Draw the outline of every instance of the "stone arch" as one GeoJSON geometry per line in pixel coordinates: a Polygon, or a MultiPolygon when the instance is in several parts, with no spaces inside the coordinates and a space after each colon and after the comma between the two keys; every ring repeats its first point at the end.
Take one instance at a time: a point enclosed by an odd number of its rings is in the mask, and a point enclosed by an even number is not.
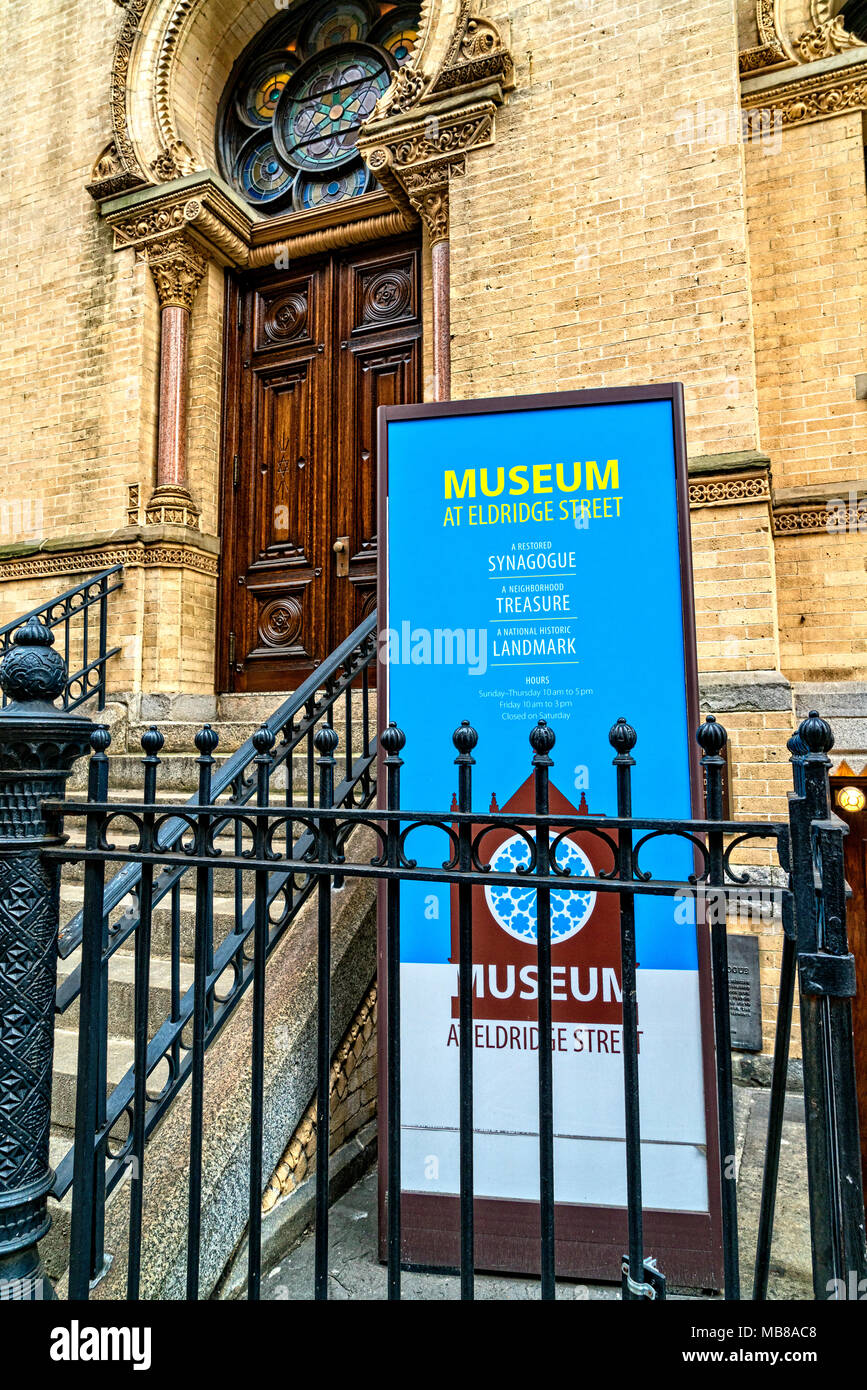
{"type": "MultiPolygon", "coordinates": [[[[288,0],[276,10],[274,0],[128,0],[114,52],[111,79],[112,139],[98,156],[89,189],[98,198],[143,185],[158,184],[186,174],[216,167],[214,139],[219,103],[233,67],[246,45],[278,14],[301,0],[288,0]]],[[[420,36],[412,66],[427,84],[445,59],[468,0],[422,0],[420,36]]]]}

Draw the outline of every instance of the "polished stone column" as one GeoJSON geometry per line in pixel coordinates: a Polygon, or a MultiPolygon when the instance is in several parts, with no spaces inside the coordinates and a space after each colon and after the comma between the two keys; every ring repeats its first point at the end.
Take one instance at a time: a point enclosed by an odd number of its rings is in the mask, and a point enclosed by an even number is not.
{"type": "Polygon", "coordinates": [[[450,304],[449,192],[447,183],[429,191],[414,201],[428,231],[431,246],[433,289],[433,330],[434,398],[438,402],[451,400],[451,337],[450,304]]]}
{"type": "Polygon", "coordinates": [[[187,461],[188,340],[192,304],[206,269],[206,257],[186,236],[176,235],[148,249],[147,257],[159,297],[161,314],[158,449],[156,486],[145,512],[147,524],[173,523],[199,528],[200,515],[188,488],[187,461]]]}

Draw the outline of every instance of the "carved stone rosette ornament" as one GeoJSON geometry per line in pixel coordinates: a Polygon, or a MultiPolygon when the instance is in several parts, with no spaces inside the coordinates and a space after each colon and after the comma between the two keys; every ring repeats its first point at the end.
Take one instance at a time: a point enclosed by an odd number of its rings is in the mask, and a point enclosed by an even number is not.
{"type": "Polygon", "coordinates": [[[200,513],[194,504],[187,485],[187,459],[186,454],[189,322],[194,299],[207,268],[207,257],[181,231],[148,243],[145,254],[159,296],[161,321],[159,426],[156,488],[145,510],[145,524],[174,524],[199,529],[200,513]]]}
{"type": "Polygon", "coordinates": [[[43,1272],[37,1244],[51,1226],[46,1199],[55,1178],[49,1163],[49,1151],[59,900],[58,866],[44,859],[43,849],[64,842],[59,817],[44,812],[43,801],[61,799],[74,763],[86,753],[94,726],[89,719],[65,713],[53,704],[65,687],[67,667],[53,647],[53,632],[33,617],[19,629],[0,666],[0,684],[10,703],[0,711],[0,1072],[4,1077],[0,1106],[0,1301],[54,1298],[52,1287],[43,1272]]]}

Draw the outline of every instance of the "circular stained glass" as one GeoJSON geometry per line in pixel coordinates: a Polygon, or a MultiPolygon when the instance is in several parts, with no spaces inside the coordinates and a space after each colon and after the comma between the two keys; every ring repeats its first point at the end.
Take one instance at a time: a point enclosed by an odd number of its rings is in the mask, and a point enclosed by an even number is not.
{"type": "Polygon", "coordinates": [[[411,57],[419,28],[420,0],[402,0],[387,6],[370,0],[276,0],[281,12],[242,53],[220,109],[216,154],[221,175],[250,203],[266,214],[283,214],[288,207],[304,210],[364,193],[376,184],[364,170],[357,149],[358,129],[371,115],[397,69],[411,57]]]}
{"type": "Polygon", "coordinates": [[[274,138],[283,162],[315,173],[337,169],[354,158],[358,128],[372,113],[377,102],[390,84],[393,60],[390,55],[365,44],[342,45],[332,52],[315,56],[301,67],[284,89],[274,120],[274,138]]]}
{"type": "Polygon", "coordinates": [[[371,34],[370,41],[379,45],[391,53],[399,67],[409,60],[418,37],[418,14],[417,7],[403,7],[388,15],[379,23],[371,34]]]}
{"type": "MultiPolygon", "coordinates": [[[[530,944],[537,943],[537,910],[535,884],[531,879],[526,885],[519,880],[513,885],[491,885],[485,888],[487,904],[498,925],[510,935],[530,944]]],[[[595,891],[552,891],[550,903],[552,945],[573,937],[587,924],[596,902],[595,891]]],[[[531,859],[530,847],[523,837],[515,835],[502,844],[491,859],[491,867],[494,872],[515,873],[519,866],[528,867],[531,859]]],[[[591,861],[576,843],[567,837],[559,843],[556,853],[556,866],[560,871],[569,870],[574,877],[594,877],[591,861]]]]}
{"type": "Polygon", "coordinates": [[[370,6],[361,0],[334,0],[318,10],[303,32],[302,43],[306,53],[314,53],[341,44],[358,42],[366,37],[374,18],[370,6]]]}
{"type": "Polygon", "coordinates": [[[330,177],[315,178],[299,174],[293,197],[294,205],[297,210],[310,210],[324,204],[358,196],[366,191],[370,177],[368,169],[361,163],[348,170],[335,171],[330,177]]]}
{"type": "Polygon", "coordinates": [[[269,203],[285,195],[291,190],[295,177],[294,172],[288,172],[281,162],[270,133],[253,136],[242,148],[237,159],[236,176],[243,195],[252,203],[269,203]]]}
{"type": "Polygon", "coordinates": [[[286,53],[269,54],[254,66],[242,85],[237,98],[238,114],[247,125],[266,127],[271,124],[281,94],[291,75],[299,67],[299,62],[286,53]]]}

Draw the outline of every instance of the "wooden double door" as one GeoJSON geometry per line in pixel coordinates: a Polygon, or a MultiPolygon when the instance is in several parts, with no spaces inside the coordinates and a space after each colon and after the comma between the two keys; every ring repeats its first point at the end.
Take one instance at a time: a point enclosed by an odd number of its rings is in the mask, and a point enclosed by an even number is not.
{"type": "Polygon", "coordinates": [[[421,367],[421,314],[418,246],[414,238],[354,249],[295,263],[287,271],[232,282],[228,294],[221,516],[222,554],[217,689],[229,691],[291,690],[309,675],[376,605],[377,517],[376,413],[379,406],[418,401],[421,367]]]}

